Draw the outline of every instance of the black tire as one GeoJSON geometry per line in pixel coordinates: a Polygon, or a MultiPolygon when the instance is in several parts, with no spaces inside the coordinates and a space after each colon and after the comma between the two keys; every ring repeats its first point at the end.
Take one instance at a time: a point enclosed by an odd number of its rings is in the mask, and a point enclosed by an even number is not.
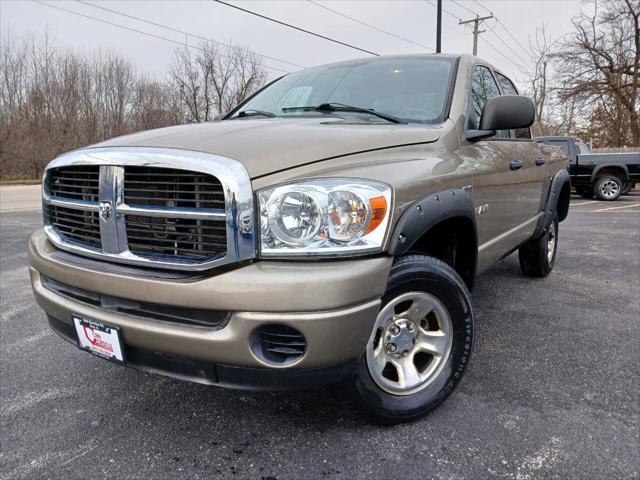
{"type": "MultiPolygon", "coordinates": [[[[381,313],[385,306],[402,295],[425,292],[437,299],[445,309],[451,321],[450,328],[451,343],[448,356],[443,356],[438,368],[425,384],[413,393],[398,394],[390,393],[377,384],[369,370],[366,351],[354,376],[348,380],[348,389],[359,405],[381,423],[390,424],[412,421],[431,411],[449,396],[459,383],[469,363],[474,337],[474,318],[469,291],[461,278],[449,265],[435,258],[417,254],[410,254],[397,259],[392,267],[386,291],[382,299],[381,313]]],[[[376,341],[378,328],[374,326],[374,332],[368,343],[367,349],[376,341]]],[[[426,325],[426,318],[419,323],[426,325]]],[[[417,358],[416,354],[409,358],[417,358]]]]}
{"type": "Polygon", "coordinates": [[[621,195],[627,195],[633,189],[634,185],[633,183],[625,183],[621,192],[621,195]]]}
{"type": "Polygon", "coordinates": [[[614,175],[602,175],[596,181],[594,187],[594,193],[600,200],[609,201],[613,201],[619,198],[623,189],[623,183],[621,179],[614,175]]]}
{"type": "Polygon", "coordinates": [[[539,237],[531,240],[519,249],[519,261],[522,272],[525,276],[536,277],[546,277],[552,270],[554,265],[557,252],[558,238],[558,227],[559,225],[557,215],[553,220],[551,226],[539,237]],[[550,247],[554,250],[549,255],[550,247]],[[554,243],[549,243],[552,237],[554,243]]]}
{"type": "Polygon", "coordinates": [[[593,188],[589,187],[576,187],[576,193],[583,198],[587,199],[591,199],[594,197],[593,188]]]}

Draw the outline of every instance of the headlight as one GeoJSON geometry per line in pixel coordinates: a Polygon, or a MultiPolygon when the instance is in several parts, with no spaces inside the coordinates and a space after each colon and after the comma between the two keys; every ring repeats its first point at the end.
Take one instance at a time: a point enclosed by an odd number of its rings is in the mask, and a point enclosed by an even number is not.
{"type": "Polygon", "coordinates": [[[391,206],[391,189],[388,185],[374,181],[354,179],[319,179],[302,181],[258,191],[261,229],[261,256],[322,255],[375,252],[381,249],[388,225],[391,206]]]}

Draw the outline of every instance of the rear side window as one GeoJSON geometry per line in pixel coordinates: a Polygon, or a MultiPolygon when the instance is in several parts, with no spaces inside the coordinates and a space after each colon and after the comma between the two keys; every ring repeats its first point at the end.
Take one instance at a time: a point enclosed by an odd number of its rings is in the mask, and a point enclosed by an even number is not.
{"type": "MultiPolygon", "coordinates": [[[[518,92],[512,81],[505,76],[497,72],[496,73],[496,77],[497,79],[503,94],[508,95],[518,95],[518,92]]],[[[512,137],[522,139],[532,139],[531,133],[529,128],[525,129],[520,129],[512,131],[512,137]]]]}
{"type": "Polygon", "coordinates": [[[517,90],[513,84],[508,78],[501,74],[496,72],[496,77],[500,86],[504,95],[518,95],[517,90]]]}

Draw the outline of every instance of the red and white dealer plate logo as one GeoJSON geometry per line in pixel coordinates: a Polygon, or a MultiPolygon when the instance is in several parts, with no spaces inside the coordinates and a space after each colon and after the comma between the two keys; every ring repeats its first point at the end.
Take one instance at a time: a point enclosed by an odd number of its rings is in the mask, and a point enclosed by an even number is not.
{"type": "Polygon", "coordinates": [[[78,317],[73,318],[78,340],[79,347],[104,358],[120,362],[124,362],[118,329],[98,322],[78,317]]]}

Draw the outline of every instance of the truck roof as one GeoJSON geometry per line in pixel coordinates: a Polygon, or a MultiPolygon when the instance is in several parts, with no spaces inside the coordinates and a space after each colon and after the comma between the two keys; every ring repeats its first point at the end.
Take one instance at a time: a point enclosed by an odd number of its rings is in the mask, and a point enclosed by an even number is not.
{"type": "Polygon", "coordinates": [[[408,59],[429,59],[438,58],[452,60],[458,59],[465,60],[471,63],[475,63],[479,62],[489,66],[495,70],[500,71],[500,69],[496,68],[488,62],[481,58],[470,54],[435,53],[429,54],[395,54],[381,55],[373,57],[357,58],[320,65],[317,66],[347,66],[352,64],[371,63],[378,61],[408,59]]]}
{"type": "Polygon", "coordinates": [[[534,140],[568,140],[573,141],[576,143],[583,143],[573,137],[567,136],[539,136],[534,138],[534,140]]]}
{"type": "Polygon", "coordinates": [[[438,58],[452,61],[459,60],[459,65],[470,69],[473,64],[479,63],[489,67],[493,70],[509,78],[511,76],[505,73],[502,69],[498,68],[491,63],[479,57],[469,54],[436,53],[428,54],[397,54],[381,55],[373,57],[357,58],[349,60],[314,66],[309,68],[333,66],[345,66],[389,60],[414,59],[431,59],[438,58]]]}

